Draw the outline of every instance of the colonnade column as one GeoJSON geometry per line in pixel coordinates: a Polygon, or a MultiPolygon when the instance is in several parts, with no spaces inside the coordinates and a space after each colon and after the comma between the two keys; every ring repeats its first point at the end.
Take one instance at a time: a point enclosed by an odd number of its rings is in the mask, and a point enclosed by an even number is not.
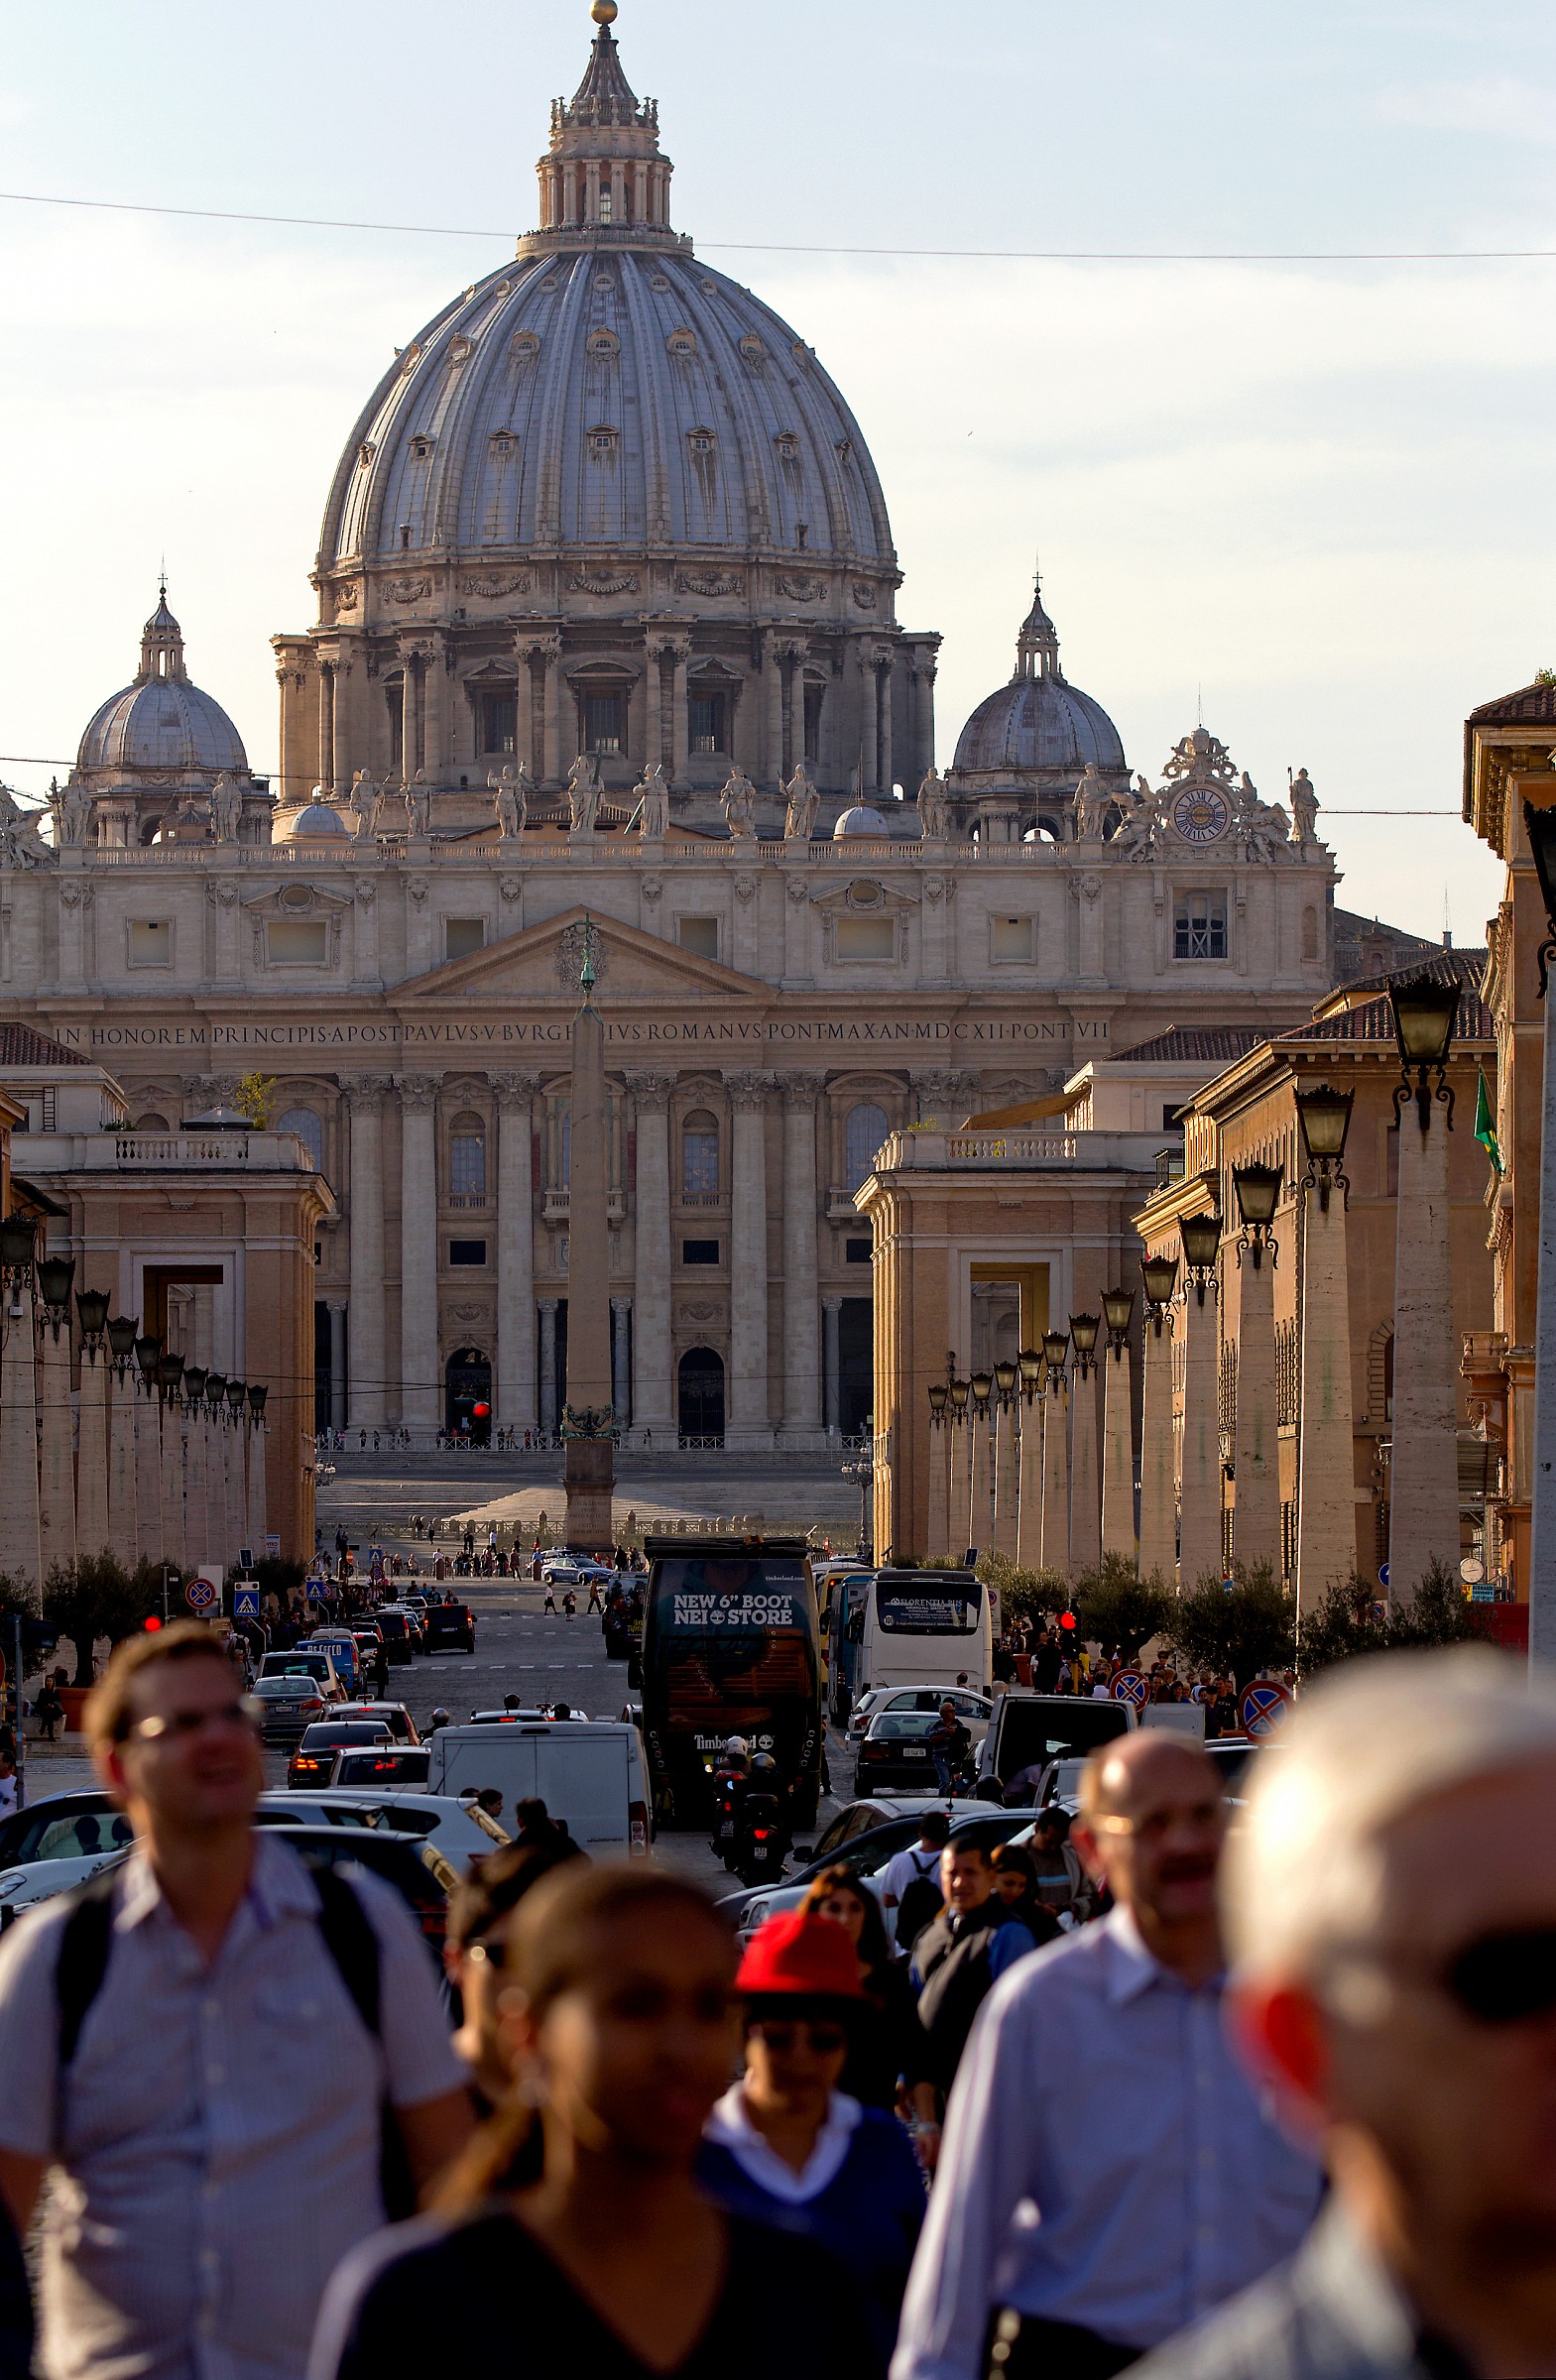
{"type": "Polygon", "coordinates": [[[540,640],[539,648],[543,660],[544,774],[547,781],[554,783],[563,778],[566,773],[562,757],[560,640],[556,635],[540,640]]]}
{"type": "Polygon", "coordinates": [[[1043,1435],[1042,1567],[1068,1579],[1070,1572],[1069,1476],[1065,1372],[1062,1365],[1050,1368],[1047,1384],[1043,1435]]]}
{"type": "Polygon", "coordinates": [[[1034,1569],[1040,1565],[1042,1552],[1042,1442],[1044,1400],[1040,1386],[1035,1389],[1023,1383],[1019,1419],[1018,1460],[1018,1500],[1017,1562],[1021,1567],[1034,1569]]]}
{"type": "Polygon", "coordinates": [[[625,1430],[631,1423],[631,1375],[629,1346],[634,1301],[629,1295],[610,1298],[612,1403],[618,1426],[625,1430]]]}
{"type": "Polygon", "coordinates": [[[75,1485],[72,1455],[72,1412],[69,1334],[61,1316],[45,1313],[41,1329],[38,1385],[39,1407],[41,1577],[55,1564],[67,1568],[76,1561],[75,1485]]]}
{"type": "MultiPolygon", "coordinates": [[[[1299,1617],[1315,1609],[1330,1582],[1347,1578],[1356,1561],[1356,1513],[1346,1210],[1349,1187],[1336,1158],[1313,1163],[1304,1191],[1296,1591],[1299,1617]]],[[[1296,1093],[1300,1112],[1305,1094],[1296,1093]]],[[[1344,1095],[1348,1116],[1350,1093],[1344,1095]]]]}
{"type": "Polygon", "coordinates": [[[330,1390],[329,1419],[331,1428],[338,1431],[344,1429],[346,1418],[346,1358],[347,1300],[335,1296],[326,1301],[330,1322],[330,1390]]]}
{"type": "Polygon", "coordinates": [[[818,1074],[802,1073],[783,1077],[783,1322],[784,1381],[782,1435],[786,1443],[795,1447],[819,1444],[820,1368],[817,1242],[816,1104],[825,1079],[818,1074]]]}
{"type": "Polygon", "coordinates": [[[532,1155],[533,1098],[540,1083],[538,1074],[512,1072],[491,1075],[498,1106],[497,1232],[497,1383],[496,1416],[499,1426],[522,1431],[534,1428],[536,1416],[536,1366],[532,1155]]]}
{"type": "Polygon", "coordinates": [[[539,1319],[539,1427],[548,1436],[554,1433],[557,1421],[556,1381],[556,1320],[558,1301],[555,1297],[543,1297],[537,1302],[539,1319]]]}
{"type": "Polygon", "coordinates": [[[36,1335],[34,1316],[33,1266],[30,1258],[24,1266],[6,1267],[3,1321],[3,1349],[0,1353],[0,1568],[23,1590],[40,1598],[43,1580],[38,1464],[36,1335]]]}
{"type": "Polygon", "coordinates": [[[948,1411],[947,1495],[948,1500],[947,1553],[954,1564],[961,1565],[968,1544],[970,1481],[969,1468],[971,1452],[968,1415],[965,1409],[959,1410],[953,1397],[948,1411]]]}
{"type": "Polygon", "coordinates": [[[1179,1535],[1179,1591],[1190,1592],[1205,1575],[1219,1579],[1223,1574],[1219,1397],[1219,1331],[1214,1270],[1208,1270],[1184,1284],[1185,1343],[1179,1535]]]}
{"type": "MultiPolygon", "coordinates": [[[[914,774],[920,777],[934,763],[933,692],[936,674],[934,664],[921,659],[912,674],[911,682],[916,732],[916,747],[912,764],[914,774]]],[[[917,788],[907,787],[908,792],[917,788]]]]}
{"type": "Polygon", "coordinates": [[[928,1488],[924,1558],[933,1562],[955,1557],[951,1542],[950,1519],[950,1446],[953,1433],[948,1410],[942,1410],[931,1414],[928,1449],[928,1488]]]}
{"type": "Polygon", "coordinates": [[[1016,1440],[1015,1391],[1009,1395],[997,1394],[994,1425],[994,1461],[995,1479],[993,1540],[995,1550],[1015,1561],[1018,1537],[1018,1487],[1016,1440]]]}
{"type": "Polygon", "coordinates": [[[402,1075],[399,1080],[402,1139],[402,1236],[401,1419],[419,1445],[431,1445],[437,1425],[439,1398],[436,1281],[436,1202],[434,1109],[437,1081],[431,1076],[402,1075]]]}
{"type": "Polygon", "coordinates": [[[142,1375],[133,1382],[135,1431],[136,1523],[135,1544],[136,1555],[152,1562],[163,1559],[161,1484],[161,1415],[156,1387],[142,1375]]]}
{"type": "Polygon", "coordinates": [[[862,794],[868,795],[878,787],[879,680],[875,658],[871,654],[860,657],[860,770],[862,794]]]}
{"type": "Polygon", "coordinates": [[[161,1401],[161,1459],[160,1491],[162,1521],[160,1559],[182,1568],[185,1560],[185,1474],[183,1428],[184,1424],[183,1397],[176,1380],[163,1390],[161,1401]]]}
{"type": "Polygon", "coordinates": [[[805,751],[805,680],[804,667],[807,648],[800,643],[789,649],[789,676],[787,688],[787,759],[790,773],[802,762],[805,751]]]}
{"type": "Polygon", "coordinates": [[[318,672],[318,781],[324,793],[328,796],[334,783],[335,703],[336,692],[335,669],[333,663],[321,663],[318,672]]]}
{"type": "Polygon", "coordinates": [[[401,753],[401,774],[408,783],[412,779],[419,765],[417,754],[417,664],[409,652],[402,654],[401,753]]]}
{"type": "Polygon", "coordinates": [[[674,1077],[668,1074],[635,1070],[626,1077],[636,1105],[636,1241],[634,1332],[633,1336],[634,1429],[645,1438],[660,1432],[666,1444],[673,1446],[677,1422],[672,1374],[671,1306],[670,1180],[668,1138],[668,1104],[674,1077]]]}
{"type": "Polygon", "coordinates": [[[835,1438],[839,1432],[840,1410],[840,1319],[842,1298],[834,1295],[822,1298],[823,1343],[823,1427],[829,1438],[835,1438]]]}
{"type": "Polygon", "coordinates": [[[1167,1269],[1164,1298],[1148,1302],[1142,1347],[1141,1474],[1137,1567],[1142,1580],[1157,1576],[1165,1587],[1173,1583],[1177,1556],[1175,1468],[1172,1402],[1172,1350],[1173,1310],[1170,1302],[1175,1262],[1167,1269]]]}
{"type": "Polygon", "coordinates": [[[1454,1327],[1450,1225],[1449,1164],[1451,1108],[1432,1118],[1429,1100],[1399,1109],[1394,1314],[1394,1401],[1389,1483],[1389,1599],[1408,1602],[1434,1558],[1457,1574],[1460,1555],[1460,1502],[1457,1464],[1457,1344],[1454,1327]]]}
{"type": "Polygon", "coordinates": [[[267,1432],[264,1417],[261,1412],[252,1420],[248,1440],[248,1541],[258,1560],[268,1552],[267,1535],[267,1477],[266,1450],[267,1432]]]}
{"type": "Polygon", "coordinates": [[[1276,1415],[1276,1358],[1273,1301],[1274,1245],[1253,1231],[1242,1234],[1238,1250],[1240,1302],[1236,1339],[1238,1355],[1234,1470],[1234,1552],[1239,1565],[1268,1564],[1278,1579],[1280,1564],[1280,1490],[1276,1415]]]}
{"type": "Polygon", "coordinates": [[[78,1548],[92,1556],[112,1547],[114,1539],[109,1506],[108,1377],[110,1361],[103,1333],[82,1330],[80,1353],[76,1475],[75,1486],[75,1520],[78,1548]]]}
{"type": "Polygon", "coordinates": [[[1102,1555],[1115,1554],[1135,1564],[1137,1549],[1135,1510],[1130,1350],[1127,1334],[1115,1331],[1110,1325],[1110,1343],[1102,1359],[1104,1377],[1104,1437],[1102,1475],[1102,1555]]]}
{"type": "MultiPolygon", "coordinates": [[[[1072,1374],[1073,1435],[1071,1473],[1070,1568],[1079,1577],[1098,1569],[1101,1557],[1101,1487],[1098,1462],[1097,1380],[1094,1356],[1089,1348],[1077,1350],[1072,1374]]],[[[1090,1319],[1094,1346],[1097,1318],[1076,1317],[1072,1319],[1072,1333],[1090,1319]]]]}
{"type": "Polygon", "coordinates": [[[384,1421],[387,1353],[384,1284],[385,1254],[382,1108],[389,1077],[367,1075],[345,1082],[349,1111],[349,1180],[348,1185],[350,1359],[348,1414],[351,1427],[375,1427],[384,1421]]]}
{"type": "Polygon", "coordinates": [[[136,1385],[132,1375],[136,1368],[133,1355],[113,1360],[107,1382],[109,1405],[108,1543],[127,1567],[133,1568],[138,1555],[136,1433],[136,1385]]]}
{"type": "Polygon", "coordinates": [[[773,1435],[769,1412],[768,1217],[766,1166],[766,1101],[771,1078],[764,1072],[746,1071],[726,1076],[733,1114],[731,1184],[731,1315],[729,1391],[725,1442],[731,1449],[757,1452],[772,1447],[773,1435]]]}

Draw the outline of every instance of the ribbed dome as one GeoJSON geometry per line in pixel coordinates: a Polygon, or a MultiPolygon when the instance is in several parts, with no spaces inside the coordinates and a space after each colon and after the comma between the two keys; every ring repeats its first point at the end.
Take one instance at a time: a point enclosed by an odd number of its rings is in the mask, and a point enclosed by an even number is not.
{"type": "Polygon", "coordinates": [[[385,377],[359,420],[332,487],[321,536],[321,567],[420,550],[488,557],[516,547],[663,543],[733,551],[765,546],[791,553],[801,574],[804,551],[893,568],[893,546],[883,493],[857,423],[837,388],[789,326],[747,290],[695,261],[680,245],[546,250],[489,276],[425,327],[385,377]]]}
{"type": "Polygon", "coordinates": [[[167,605],[165,584],[156,610],[143,631],[140,671],[134,681],[100,706],[85,730],[77,753],[77,769],[90,776],[153,774],[160,777],[247,773],[248,763],[238,731],[220,704],[189,681],[185,673],[181,630],[167,605]]]}
{"type": "Polygon", "coordinates": [[[284,814],[278,819],[274,840],[279,841],[341,841],[348,838],[349,831],[339,809],[329,802],[315,799],[295,812],[284,814]]]}
{"type": "Polygon", "coordinates": [[[890,838],[893,831],[890,821],[881,811],[870,805],[855,805],[843,811],[838,817],[833,828],[833,840],[839,840],[853,837],[890,838]]]}
{"type": "Polygon", "coordinates": [[[1016,679],[979,704],[959,735],[953,766],[957,771],[1082,771],[1089,761],[1106,771],[1125,767],[1124,749],[1117,730],[1099,702],[1057,677],[1016,679]]]}

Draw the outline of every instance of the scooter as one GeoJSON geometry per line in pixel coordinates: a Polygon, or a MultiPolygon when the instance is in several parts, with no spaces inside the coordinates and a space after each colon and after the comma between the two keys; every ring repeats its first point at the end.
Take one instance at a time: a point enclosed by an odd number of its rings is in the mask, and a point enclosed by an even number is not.
{"type": "Polygon", "coordinates": [[[735,1864],[742,1828],[742,1816],[748,1792],[748,1781],[744,1770],[732,1767],[719,1767],[713,1775],[714,1811],[711,1840],[711,1846],[729,1868],[735,1864]]]}
{"type": "Polygon", "coordinates": [[[767,1793],[747,1794],[740,1815],[734,1868],[749,1887],[776,1880],[782,1874],[785,1857],[792,1844],[779,1797],[767,1793]]]}

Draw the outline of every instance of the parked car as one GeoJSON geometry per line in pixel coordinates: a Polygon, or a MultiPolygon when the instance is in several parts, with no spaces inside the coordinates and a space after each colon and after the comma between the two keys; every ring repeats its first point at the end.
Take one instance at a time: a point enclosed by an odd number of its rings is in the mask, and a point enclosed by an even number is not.
{"type": "Polygon", "coordinates": [[[407,1901],[441,1976],[449,1895],[460,1880],[459,1872],[430,1839],[375,1827],[349,1830],[325,1826],[298,1826],[282,1823],[277,1831],[304,1857],[338,1867],[354,1862],[394,1886],[407,1901]]]}
{"type": "Polygon", "coordinates": [[[541,1798],[553,1819],[565,1820],[573,1839],[593,1856],[619,1849],[635,1856],[648,1856],[651,1832],[643,1745],[636,1729],[616,1722],[584,1722],[576,1726],[524,1721],[512,1726],[482,1725],[441,1727],[430,1737],[430,1784],[443,1794],[496,1788],[511,1809],[525,1798],[541,1798]]]}
{"type": "Polygon", "coordinates": [[[849,1737],[856,1740],[868,1732],[872,1721],[883,1712],[913,1712],[937,1714],[946,1702],[950,1702],[975,1747],[984,1741],[994,1711],[994,1699],[970,1689],[923,1687],[873,1689],[862,1700],[870,1706],[862,1717],[858,1711],[849,1719],[849,1737]]]}
{"type": "Polygon", "coordinates": [[[419,1623],[407,1608],[395,1606],[382,1606],[378,1614],[380,1633],[390,1665],[409,1665],[414,1659],[419,1634],[419,1623]]]}
{"type": "Polygon", "coordinates": [[[475,1616],[467,1605],[435,1603],[428,1606],[425,1618],[425,1639],[427,1653],[448,1649],[457,1649],[473,1655],[475,1648],[475,1616]]]}
{"type": "Polygon", "coordinates": [[[305,1671],[290,1675],[260,1677],[251,1690],[262,1711],[261,1731],[264,1742],[298,1742],[307,1726],[321,1719],[330,1706],[318,1681],[305,1671]]]}
{"type": "MultiPolygon", "coordinates": [[[[762,1886],[725,1897],[720,1904],[744,1943],[768,1917],[797,1907],[810,1883],[833,1865],[846,1865],[873,1891],[879,1891],[886,1866],[896,1854],[917,1843],[924,1810],[922,1801],[908,1804],[896,1800],[852,1804],[820,1836],[810,1861],[778,1886],[762,1886]],[[883,1819],[874,1814],[889,1808],[897,1814],[883,1819]]],[[[947,1810],[954,1839],[973,1829],[972,1840],[989,1847],[1030,1831],[1030,1812],[993,1812],[987,1804],[965,1801],[934,1805],[947,1810]]]]}
{"type": "Polygon", "coordinates": [[[330,1783],[343,1787],[368,1787],[396,1785],[411,1788],[427,1784],[429,1755],[426,1746],[391,1742],[375,1746],[343,1748],[337,1755],[330,1783]]]}
{"type": "Polygon", "coordinates": [[[10,1925],[22,1910],[85,1880],[125,1852],[134,1839],[129,1820],[101,1788],[51,1796],[0,1822],[0,1930],[10,1925]]]}
{"type": "Polygon", "coordinates": [[[873,1715],[865,1735],[858,1745],[855,1774],[857,1785],[866,1789],[879,1785],[883,1789],[912,1792],[916,1781],[922,1792],[933,1794],[937,1789],[937,1775],[927,1739],[939,1722],[936,1711],[880,1709],[873,1715]]]}
{"type": "Polygon", "coordinates": [[[381,1790],[358,1785],[298,1792],[267,1791],[261,1798],[254,1823],[379,1829],[428,1839],[457,1869],[505,1844],[510,1839],[503,1827],[477,1806],[454,1797],[437,1796],[403,1786],[381,1790]]]}
{"type": "Polygon", "coordinates": [[[414,1746],[420,1743],[421,1738],[410,1711],[404,1703],[373,1699],[363,1699],[340,1706],[331,1716],[338,1720],[376,1721],[386,1726],[396,1743],[414,1746]]]}
{"type": "Polygon", "coordinates": [[[260,1673],[261,1680],[273,1677],[310,1678],[319,1689],[325,1701],[332,1704],[347,1700],[347,1690],[331,1651],[309,1641],[285,1651],[271,1651],[264,1656],[260,1673]]]}
{"type": "Polygon", "coordinates": [[[336,1754],[347,1745],[390,1745],[393,1740],[389,1727],[382,1721],[342,1720],[332,1715],[327,1720],[310,1725],[303,1732],[288,1768],[288,1787],[328,1784],[332,1781],[336,1754]]]}

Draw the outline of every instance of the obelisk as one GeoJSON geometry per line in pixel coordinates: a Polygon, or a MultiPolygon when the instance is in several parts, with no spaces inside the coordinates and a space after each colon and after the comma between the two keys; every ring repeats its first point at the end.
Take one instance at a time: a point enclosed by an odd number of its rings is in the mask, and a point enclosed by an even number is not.
{"type": "Polygon", "coordinates": [[[609,1289],[609,1120],[604,1061],[603,1021],[591,999],[595,982],[594,929],[586,918],[582,930],[581,1002],[572,1025],[566,1394],[563,1421],[566,1505],[565,1542],[570,1548],[603,1554],[613,1546],[612,1501],[616,1418],[613,1412],[609,1289]]]}

